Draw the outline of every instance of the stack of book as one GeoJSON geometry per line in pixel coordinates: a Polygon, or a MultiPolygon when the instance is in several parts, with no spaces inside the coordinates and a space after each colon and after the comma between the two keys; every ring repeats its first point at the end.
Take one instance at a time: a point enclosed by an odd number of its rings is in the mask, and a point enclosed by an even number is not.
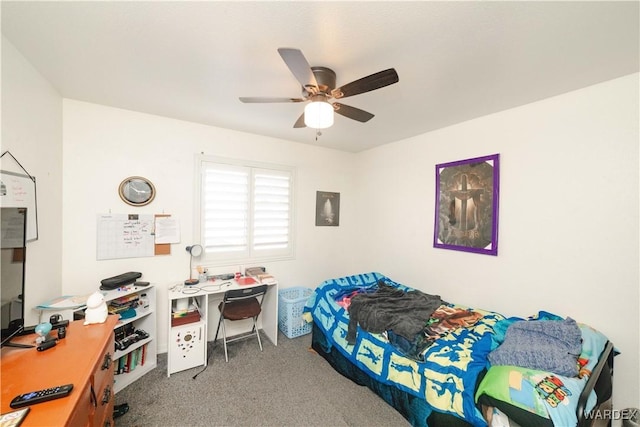
{"type": "Polygon", "coordinates": [[[265,267],[252,267],[246,269],[245,272],[246,276],[252,277],[256,281],[261,284],[274,284],[277,282],[274,276],[266,272],[265,267]]]}
{"type": "Polygon", "coordinates": [[[138,306],[138,302],[139,298],[138,294],[134,294],[125,296],[111,301],[108,306],[108,312],[111,314],[118,314],[125,311],[130,309],[134,309],[138,306]]]}

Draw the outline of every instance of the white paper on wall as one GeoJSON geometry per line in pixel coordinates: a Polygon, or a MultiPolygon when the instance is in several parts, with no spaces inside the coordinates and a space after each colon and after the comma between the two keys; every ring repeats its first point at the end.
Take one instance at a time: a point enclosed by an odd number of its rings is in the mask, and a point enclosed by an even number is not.
{"type": "Polygon", "coordinates": [[[175,218],[166,216],[157,216],[155,219],[155,244],[163,244],[180,243],[180,229],[178,221],[175,218]]]}

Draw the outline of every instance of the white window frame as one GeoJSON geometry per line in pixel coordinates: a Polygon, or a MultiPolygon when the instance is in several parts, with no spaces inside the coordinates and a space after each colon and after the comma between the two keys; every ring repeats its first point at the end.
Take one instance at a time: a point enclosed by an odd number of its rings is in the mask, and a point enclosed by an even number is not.
{"type": "Polygon", "coordinates": [[[294,229],[295,207],[295,167],[280,165],[200,154],[196,158],[196,175],[195,216],[194,220],[195,228],[194,236],[203,247],[204,251],[198,262],[208,266],[222,266],[238,264],[247,264],[271,261],[289,260],[295,257],[295,236],[294,229]],[[206,169],[212,166],[231,170],[235,169],[249,171],[249,185],[247,211],[247,246],[246,250],[234,252],[214,252],[207,249],[205,242],[205,228],[204,223],[206,207],[204,205],[204,180],[206,169]],[[253,179],[256,172],[273,172],[277,174],[289,175],[289,206],[288,229],[288,240],[286,248],[282,249],[255,250],[254,245],[254,203],[256,198],[253,179]]]}

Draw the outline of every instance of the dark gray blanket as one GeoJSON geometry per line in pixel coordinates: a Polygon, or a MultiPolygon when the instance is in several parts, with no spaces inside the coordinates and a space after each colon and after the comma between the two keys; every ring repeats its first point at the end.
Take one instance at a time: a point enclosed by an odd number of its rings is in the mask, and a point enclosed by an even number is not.
{"type": "Polygon", "coordinates": [[[418,290],[414,290],[407,292],[392,286],[388,285],[381,281],[378,285],[378,289],[375,293],[358,294],[352,297],[349,309],[349,325],[346,339],[349,344],[355,343],[358,324],[364,330],[374,333],[380,333],[389,330],[410,340],[423,329],[427,321],[435,310],[441,305],[446,303],[439,296],[426,294],[418,290]]]}

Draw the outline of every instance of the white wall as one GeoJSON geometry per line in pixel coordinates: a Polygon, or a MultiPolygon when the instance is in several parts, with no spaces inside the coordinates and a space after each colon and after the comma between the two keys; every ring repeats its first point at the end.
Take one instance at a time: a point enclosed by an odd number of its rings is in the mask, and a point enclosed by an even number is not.
{"type": "MultiPolygon", "coordinates": [[[[184,247],[195,242],[193,218],[195,181],[194,174],[195,155],[200,152],[224,157],[241,158],[296,167],[295,197],[296,201],[296,256],[294,260],[264,264],[278,279],[281,287],[304,286],[312,288],[328,277],[347,274],[352,264],[350,254],[336,251],[349,245],[354,221],[353,154],[257,136],[191,123],[66,99],[64,103],[63,196],[62,283],[64,293],[83,294],[97,290],[101,279],[128,271],[141,271],[145,280],[158,284],[159,351],[166,351],[166,320],[169,313],[165,300],[167,288],[188,278],[189,259],[184,247]],[[171,256],[96,261],[96,214],[123,213],[170,214],[179,220],[182,242],[171,246],[171,256]],[[117,191],[120,182],[130,175],[140,175],[152,180],[158,194],[150,205],[134,208],[122,202],[117,191]],[[340,227],[315,227],[315,199],[317,190],[341,192],[340,227]]],[[[236,264],[226,270],[235,272],[236,264]]]]}
{"type": "Polygon", "coordinates": [[[639,319],[639,130],[638,73],[577,91],[384,146],[360,154],[357,160],[360,171],[356,176],[358,229],[355,233],[361,243],[354,271],[378,271],[396,280],[458,303],[495,310],[509,316],[527,317],[543,310],[574,318],[604,332],[622,353],[616,360],[614,405],[618,408],[637,407],[640,400],[639,319]],[[433,248],[435,196],[435,164],[486,155],[500,153],[499,253],[497,257],[433,248]]]}
{"type": "MultiPolygon", "coordinates": [[[[1,152],[10,151],[25,169],[36,178],[39,234],[38,239],[27,243],[26,260],[25,324],[32,325],[39,321],[39,312],[29,309],[47,299],[59,296],[61,292],[62,192],[62,98],[56,91],[24,58],[3,35],[2,40],[2,135],[1,152]]],[[[2,158],[1,169],[15,172],[24,173],[8,154],[2,158]]]]}

